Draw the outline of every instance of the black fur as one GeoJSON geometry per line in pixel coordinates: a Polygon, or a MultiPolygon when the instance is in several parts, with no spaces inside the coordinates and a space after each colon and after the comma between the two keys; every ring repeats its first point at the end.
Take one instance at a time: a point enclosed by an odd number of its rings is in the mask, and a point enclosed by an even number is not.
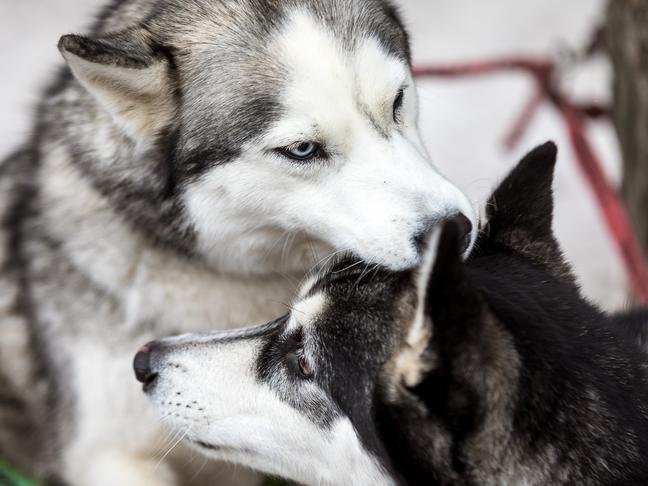
{"type": "MultiPolygon", "coordinates": [[[[435,333],[427,352],[435,356],[436,364],[411,393],[427,406],[431,428],[427,432],[432,442],[438,426],[452,443],[444,467],[429,460],[428,452],[420,449],[420,438],[413,441],[412,448],[403,447],[411,439],[408,411],[390,407],[384,411],[391,417],[385,443],[399,445],[390,449],[410,484],[430,484],[430,477],[442,484],[483,484],[494,480],[493,473],[505,473],[507,455],[518,455],[508,467],[526,466],[541,479],[541,484],[641,484],[648,480],[648,435],[646,355],[637,347],[636,331],[628,333],[622,324],[627,316],[607,316],[584,300],[566,269],[556,273],[556,265],[565,266],[551,230],[553,204],[551,196],[551,178],[556,152],[553,144],[547,144],[530,153],[495,191],[489,211],[489,223],[477,245],[479,249],[465,266],[461,261],[457,236],[446,230],[442,236],[426,304],[435,333]],[[480,451],[485,457],[475,457],[475,445],[469,441],[490,439],[484,429],[497,426],[496,420],[510,421],[511,432],[502,434],[502,450],[480,451]],[[504,372],[497,365],[502,355],[515,357],[515,378],[497,377],[504,372]],[[493,387],[492,382],[498,379],[505,383],[493,387]],[[490,472],[478,465],[490,464],[490,472]]],[[[634,326],[643,329],[648,322],[645,312],[635,314],[634,326]]],[[[524,479],[511,471],[510,480],[520,483],[524,479]]]]}
{"type": "Polygon", "coordinates": [[[648,358],[638,344],[645,346],[648,310],[608,316],[582,298],[551,230],[553,203],[550,187],[557,149],[548,143],[526,156],[494,193],[489,210],[489,222],[483,230],[475,252],[466,263],[462,262],[458,229],[450,223],[442,233],[425,298],[425,313],[430,319],[433,335],[414,363],[423,373],[415,385],[400,380],[393,359],[408,347],[403,342],[413,317],[415,275],[377,270],[371,273],[347,260],[339,263],[311,289],[311,294],[325,292],[327,307],[305,335],[317,342],[317,383],[328,393],[338,413],[349,416],[367,448],[373,452],[400,483],[412,485],[549,484],[590,485],[631,485],[648,483],[648,358]]]}
{"type": "MultiPolygon", "coordinates": [[[[366,451],[377,459],[383,470],[371,470],[372,478],[389,475],[381,484],[463,486],[510,484],[600,486],[648,484],[648,358],[645,347],[648,325],[648,309],[608,316],[582,297],[552,231],[553,201],[551,187],[557,148],[547,143],[526,156],[495,191],[489,202],[488,219],[467,262],[462,259],[462,231],[457,221],[448,222],[439,235],[432,236],[431,251],[420,268],[396,273],[345,256],[301,291],[302,299],[289,316],[247,331],[166,340],[168,355],[155,365],[161,371],[182,347],[209,345],[204,353],[221,353],[221,344],[254,336],[256,342],[247,349],[255,356],[255,379],[319,427],[320,441],[348,418],[366,451]]],[[[331,476],[341,483],[355,484],[356,477],[340,482],[336,464],[325,464],[321,476],[313,473],[313,483],[331,476]]],[[[277,470],[296,475],[288,466],[278,465],[277,470]]],[[[357,458],[356,443],[348,454],[357,458]]],[[[201,441],[204,448],[219,448],[201,441]]]]}

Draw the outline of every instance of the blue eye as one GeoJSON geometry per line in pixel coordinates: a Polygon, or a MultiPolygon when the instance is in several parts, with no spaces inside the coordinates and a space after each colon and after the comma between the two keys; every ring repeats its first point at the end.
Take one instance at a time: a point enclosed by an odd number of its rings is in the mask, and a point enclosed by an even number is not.
{"type": "Polygon", "coordinates": [[[290,158],[301,161],[310,160],[318,156],[322,156],[322,147],[318,143],[312,142],[301,142],[278,150],[282,153],[282,154],[290,158]]]}

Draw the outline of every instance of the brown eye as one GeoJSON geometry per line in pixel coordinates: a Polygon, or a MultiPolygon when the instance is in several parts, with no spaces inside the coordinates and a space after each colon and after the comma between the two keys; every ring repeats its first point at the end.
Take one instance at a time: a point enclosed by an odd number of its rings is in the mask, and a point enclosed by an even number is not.
{"type": "Polygon", "coordinates": [[[304,377],[308,378],[312,377],[313,373],[312,367],[310,365],[306,359],[303,355],[302,355],[298,357],[298,363],[299,369],[301,373],[304,377]]]}

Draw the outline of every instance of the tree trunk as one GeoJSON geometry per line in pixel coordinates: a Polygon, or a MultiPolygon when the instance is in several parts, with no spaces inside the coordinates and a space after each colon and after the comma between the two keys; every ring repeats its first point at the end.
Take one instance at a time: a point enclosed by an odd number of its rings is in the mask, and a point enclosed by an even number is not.
{"type": "Polygon", "coordinates": [[[644,251],[644,255],[648,256],[648,0],[610,0],[607,13],[606,41],[615,72],[614,89],[614,119],[621,147],[624,164],[622,192],[632,222],[644,251]]]}

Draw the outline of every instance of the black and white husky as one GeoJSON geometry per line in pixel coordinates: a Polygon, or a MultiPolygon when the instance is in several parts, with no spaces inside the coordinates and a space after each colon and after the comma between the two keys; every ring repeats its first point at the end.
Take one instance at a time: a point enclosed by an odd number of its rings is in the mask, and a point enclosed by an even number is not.
{"type": "Polygon", "coordinates": [[[166,433],[134,382],[128,388],[131,357],[142,341],[182,332],[233,328],[279,315],[312,265],[337,251],[349,251],[368,262],[399,270],[419,264],[423,236],[439,221],[463,213],[468,247],[476,233],[472,208],[464,195],[434,170],[417,133],[417,99],[411,74],[408,37],[392,5],[382,0],[114,0],[89,35],[66,35],[58,46],[68,65],[40,102],[34,135],[25,148],[0,165],[0,358],[5,371],[0,380],[0,455],[39,477],[54,474],[74,486],[169,486],[184,483],[182,446],[160,462],[160,443],[166,433]],[[24,355],[34,357],[29,370],[24,355]]]}
{"type": "Polygon", "coordinates": [[[433,233],[425,261],[416,271],[378,270],[368,275],[347,260],[335,264],[326,274],[305,284],[290,314],[264,325],[242,331],[186,335],[150,343],[135,357],[135,373],[160,414],[196,448],[210,456],[240,463],[311,485],[611,485],[648,485],[648,359],[638,344],[648,324],[648,312],[616,317],[604,315],[581,297],[552,233],[552,176],[556,153],[554,144],[546,144],[528,155],[495,191],[487,206],[487,223],[468,262],[462,260],[458,230],[453,223],[433,233]]]}

